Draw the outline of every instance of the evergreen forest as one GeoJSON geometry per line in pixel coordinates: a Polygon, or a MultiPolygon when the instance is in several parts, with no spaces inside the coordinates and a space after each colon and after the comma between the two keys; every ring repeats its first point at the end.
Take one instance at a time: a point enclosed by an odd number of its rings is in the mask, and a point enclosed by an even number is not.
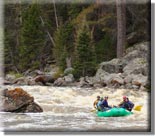
{"type": "Polygon", "coordinates": [[[99,0],[95,0],[92,2],[88,2],[79,0],[66,3],[59,3],[53,0],[49,3],[40,4],[39,2],[25,3],[5,4],[4,11],[4,32],[5,36],[4,43],[4,69],[6,74],[11,72],[21,74],[29,70],[31,71],[36,70],[46,71],[46,67],[53,65],[58,66],[61,72],[70,67],[74,69],[73,74],[77,79],[83,76],[94,76],[101,62],[108,61],[114,58],[123,56],[125,49],[132,46],[136,43],[150,40],[150,4],[149,2],[137,4],[128,2],[120,4],[116,2],[120,2],[125,0],[120,0],[114,1],[109,5],[99,0]],[[119,53],[118,46],[122,45],[124,49],[122,53],[119,53]],[[121,29],[123,33],[123,37],[118,38],[118,33],[121,29]],[[123,44],[118,43],[123,39],[123,44]],[[121,19],[122,15],[124,19],[121,19]],[[125,27],[122,30],[121,27],[125,27]]]}

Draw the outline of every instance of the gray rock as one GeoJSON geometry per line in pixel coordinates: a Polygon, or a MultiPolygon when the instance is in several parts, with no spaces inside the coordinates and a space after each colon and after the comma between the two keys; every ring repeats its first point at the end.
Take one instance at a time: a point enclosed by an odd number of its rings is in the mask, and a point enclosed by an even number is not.
{"type": "Polygon", "coordinates": [[[54,82],[54,86],[66,86],[66,82],[65,82],[64,78],[59,78],[54,82]]]}
{"type": "Polygon", "coordinates": [[[94,80],[97,82],[103,81],[104,79],[104,78],[109,76],[109,73],[100,68],[97,70],[96,76],[95,74],[94,80]]]}
{"type": "Polygon", "coordinates": [[[119,83],[117,84],[123,85],[124,84],[124,80],[120,77],[113,77],[111,81],[112,84],[119,83]]]}
{"type": "Polygon", "coordinates": [[[132,89],[139,90],[140,87],[136,85],[132,85],[132,89]]]}
{"type": "Polygon", "coordinates": [[[93,79],[89,77],[82,77],[78,80],[80,80],[79,83],[79,85],[77,86],[82,87],[88,87],[93,86],[93,82],[89,79],[93,79]]]}
{"type": "Polygon", "coordinates": [[[70,83],[74,82],[74,78],[73,74],[69,74],[66,76],[64,76],[64,79],[66,83],[70,83]]]}
{"type": "Polygon", "coordinates": [[[127,83],[126,85],[125,83],[125,88],[128,89],[133,89],[132,84],[131,83],[127,83]]]}
{"type": "Polygon", "coordinates": [[[12,74],[7,74],[5,77],[6,80],[8,81],[12,81],[16,79],[16,76],[12,74]]]}
{"type": "Polygon", "coordinates": [[[147,60],[148,62],[150,54],[149,51],[149,42],[141,42],[143,43],[139,43],[131,47],[126,50],[126,54],[123,58],[122,61],[122,65],[124,65],[124,66],[130,62],[131,61],[135,59],[136,58],[143,58],[147,60]]]}
{"type": "Polygon", "coordinates": [[[96,83],[92,85],[94,86],[92,87],[99,88],[103,87],[104,86],[100,83],[96,83]]]}
{"type": "Polygon", "coordinates": [[[141,73],[145,75],[148,75],[147,68],[148,70],[148,64],[146,63],[148,63],[146,59],[144,58],[136,58],[131,61],[129,62],[128,63],[124,68],[123,70],[125,74],[129,75],[130,74],[141,74],[141,73]]]}
{"type": "Polygon", "coordinates": [[[119,59],[114,59],[110,61],[101,63],[99,68],[96,73],[96,75],[92,78],[94,78],[93,83],[94,85],[98,83],[100,84],[103,83],[109,87],[127,88],[130,89],[138,89],[142,86],[145,88],[149,88],[148,78],[149,72],[149,63],[148,59],[149,53],[149,42],[144,42],[135,45],[130,48],[127,49],[126,52],[127,53],[123,58],[119,59]]]}
{"type": "Polygon", "coordinates": [[[44,75],[44,72],[40,70],[36,70],[32,71],[30,70],[28,70],[22,74],[26,77],[27,76],[31,76],[32,77],[38,75],[44,75]]]}
{"type": "Polygon", "coordinates": [[[26,77],[26,81],[27,85],[36,85],[36,83],[34,79],[35,78],[30,77],[26,77]]]}
{"type": "Polygon", "coordinates": [[[81,77],[79,80],[79,87],[82,87],[88,85],[88,82],[87,84],[84,77],[81,77]]]}
{"type": "Polygon", "coordinates": [[[149,52],[149,48],[150,44],[149,42],[141,42],[143,43],[139,43],[134,46],[136,50],[139,50],[143,52],[148,53],[149,52]]]}
{"type": "Polygon", "coordinates": [[[106,84],[113,84],[117,83],[120,84],[124,84],[124,81],[121,76],[121,73],[115,74],[114,72],[113,74],[109,74],[104,80],[106,84]]]}
{"type": "Polygon", "coordinates": [[[96,83],[96,81],[93,77],[89,77],[87,76],[86,75],[85,80],[89,85],[94,85],[92,84],[96,83]]]}
{"type": "Polygon", "coordinates": [[[141,86],[146,86],[148,82],[148,77],[146,76],[144,76],[141,74],[137,75],[133,75],[133,77],[132,84],[140,87],[141,86]]]}
{"type": "Polygon", "coordinates": [[[36,83],[34,79],[30,76],[26,76],[28,77],[21,77],[14,80],[13,84],[20,85],[36,85],[36,83]]]}
{"type": "Polygon", "coordinates": [[[127,75],[124,79],[124,83],[127,84],[133,83],[132,82],[133,79],[132,75],[127,75]]]}
{"type": "Polygon", "coordinates": [[[144,91],[148,91],[148,89],[147,89],[143,86],[142,85],[139,89],[139,90],[144,91]]]}
{"type": "Polygon", "coordinates": [[[25,78],[26,77],[22,77],[15,79],[13,83],[13,84],[22,85],[26,85],[25,78]]]}
{"type": "Polygon", "coordinates": [[[142,55],[141,52],[137,50],[133,50],[133,51],[128,53],[128,54],[123,57],[123,63],[124,65],[129,64],[127,63],[135,59],[136,58],[142,58],[143,57],[143,53],[142,55]]]}
{"type": "Polygon", "coordinates": [[[150,43],[148,42],[144,42],[136,44],[131,47],[127,49],[126,50],[126,54],[127,54],[135,50],[138,50],[144,52],[148,52],[149,50],[150,43]]]}
{"type": "Polygon", "coordinates": [[[104,70],[105,72],[112,73],[119,73],[120,72],[121,64],[121,60],[119,59],[113,59],[110,61],[101,63],[100,65],[100,69],[104,70]]]}

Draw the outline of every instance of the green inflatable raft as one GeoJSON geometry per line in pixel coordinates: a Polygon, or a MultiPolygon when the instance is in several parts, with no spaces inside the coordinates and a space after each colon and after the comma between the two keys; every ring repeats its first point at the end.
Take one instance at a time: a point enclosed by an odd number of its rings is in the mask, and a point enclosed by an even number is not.
{"type": "Polygon", "coordinates": [[[133,113],[123,108],[113,108],[111,109],[103,112],[101,111],[97,111],[97,116],[100,117],[116,117],[125,116],[133,114],[133,113]]]}

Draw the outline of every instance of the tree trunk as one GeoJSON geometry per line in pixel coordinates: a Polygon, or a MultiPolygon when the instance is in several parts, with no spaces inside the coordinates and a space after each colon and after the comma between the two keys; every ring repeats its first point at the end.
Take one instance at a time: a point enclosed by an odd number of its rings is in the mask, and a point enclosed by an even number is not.
{"type": "Polygon", "coordinates": [[[71,68],[72,66],[71,61],[71,57],[67,57],[66,60],[67,68],[71,68]]]}
{"type": "Polygon", "coordinates": [[[126,42],[126,0],[116,0],[117,17],[117,58],[121,58],[123,56],[125,48],[126,42]]]}
{"type": "Polygon", "coordinates": [[[56,25],[58,29],[58,19],[56,10],[55,1],[56,0],[53,0],[54,9],[55,17],[56,25]]]}

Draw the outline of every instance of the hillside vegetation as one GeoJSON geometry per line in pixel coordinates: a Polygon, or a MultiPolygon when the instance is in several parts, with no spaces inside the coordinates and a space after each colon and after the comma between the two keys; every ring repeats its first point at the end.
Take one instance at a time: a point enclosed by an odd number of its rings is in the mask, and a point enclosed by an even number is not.
{"type": "MultiPolygon", "coordinates": [[[[74,69],[72,73],[76,79],[86,76],[94,76],[96,73],[100,63],[110,60],[117,57],[118,26],[117,25],[119,20],[117,20],[118,14],[118,8],[119,8],[115,2],[109,5],[96,0],[92,3],[72,2],[63,4],[54,2],[54,1],[48,4],[42,4],[36,3],[26,4],[22,3],[10,4],[5,4],[5,18],[4,22],[5,30],[5,50],[4,54],[5,60],[4,64],[5,74],[12,73],[23,75],[27,71],[31,72],[35,70],[39,70],[45,72],[50,71],[49,68],[54,65],[59,68],[59,72],[58,76],[68,68],[72,68],[74,69]]],[[[125,43],[123,46],[125,49],[132,46],[137,43],[146,41],[150,41],[149,31],[150,17],[150,2],[138,4],[130,3],[126,3],[124,15],[125,19],[125,43]]]]}

